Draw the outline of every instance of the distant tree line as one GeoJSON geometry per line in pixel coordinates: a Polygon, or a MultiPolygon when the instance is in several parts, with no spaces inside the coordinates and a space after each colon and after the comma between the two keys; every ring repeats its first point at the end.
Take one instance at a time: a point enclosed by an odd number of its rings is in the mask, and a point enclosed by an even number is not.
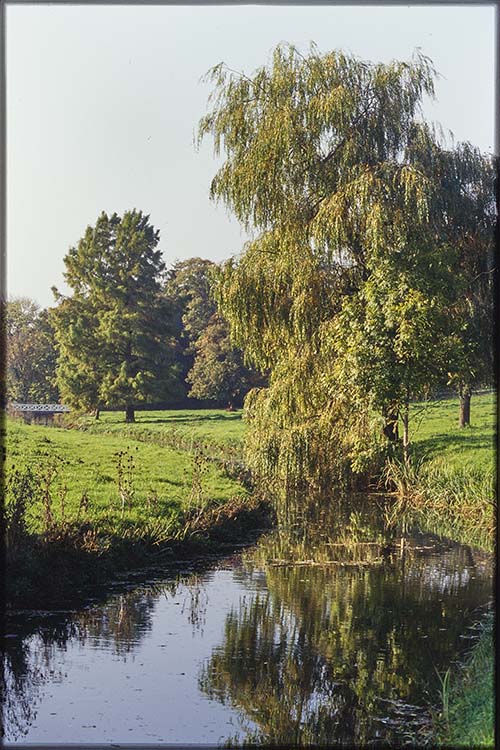
{"type": "Polygon", "coordinates": [[[60,400],[76,409],[98,413],[103,408],[125,409],[127,421],[133,421],[135,409],[142,404],[168,405],[172,409],[193,399],[232,409],[241,405],[250,387],[264,384],[264,379],[244,365],[242,353],[231,343],[227,326],[210,295],[211,276],[215,263],[197,257],[176,263],[167,271],[158,246],[159,234],[142,212],[133,210],[120,216],[101,213],[94,227],[88,227],[78,244],[70,249],[65,258],[65,279],[72,292],[66,297],[53,288],[57,304],[45,311],[29,299],[14,299],[7,303],[7,393],[10,401],[52,402],[60,400]]]}

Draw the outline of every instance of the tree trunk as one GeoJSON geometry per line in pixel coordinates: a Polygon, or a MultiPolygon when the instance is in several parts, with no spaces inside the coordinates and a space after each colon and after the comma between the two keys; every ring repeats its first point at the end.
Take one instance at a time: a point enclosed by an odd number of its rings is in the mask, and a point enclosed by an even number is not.
{"type": "Polygon", "coordinates": [[[459,427],[462,428],[466,426],[470,426],[470,415],[471,391],[468,389],[464,389],[460,394],[460,408],[459,423],[459,427]]]}
{"type": "Polygon", "coordinates": [[[127,405],[126,408],[126,417],[125,421],[128,423],[132,423],[135,422],[135,415],[134,406],[132,405],[127,405]]]}
{"type": "Polygon", "coordinates": [[[398,411],[396,410],[388,409],[384,412],[385,424],[383,428],[383,433],[388,440],[392,442],[397,442],[399,437],[398,428],[398,411]]]}
{"type": "Polygon", "coordinates": [[[406,404],[402,417],[403,425],[403,452],[404,462],[407,463],[409,462],[409,444],[410,446],[409,437],[409,406],[410,405],[406,404]]]}
{"type": "Polygon", "coordinates": [[[98,408],[96,408],[94,414],[95,419],[98,420],[100,417],[100,409],[98,408]]]}

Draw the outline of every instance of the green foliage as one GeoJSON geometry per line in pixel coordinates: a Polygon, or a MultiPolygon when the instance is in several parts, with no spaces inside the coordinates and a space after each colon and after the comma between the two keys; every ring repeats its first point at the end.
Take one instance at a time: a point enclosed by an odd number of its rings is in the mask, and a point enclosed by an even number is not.
{"type": "MultiPolygon", "coordinates": [[[[221,64],[208,75],[214,86],[212,111],[200,122],[199,136],[213,135],[216,155],[223,149],[227,158],[211,183],[211,196],[224,202],[246,227],[260,233],[249,243],[238,260],[226,263],[219,273],[216,295],[220,310],[230,323],[232,336],[251,364],[272,370],[269,389],[252,398],[248,411],[251,425],[248,448],[249,458],[273,471],[287,498],[294,483],[299,493],[331,491],[332,481],[345,478],[345,465],[355,446],[371,442],[372,432],[366,428],[377,421],[372,406],[386,405],[385,393],[375,398],[355,398],[363,390],[359,382],[353,399],[352,378],[343,381],[335,371],[335,359],[342,356],[334,323],[343,308],[375,295],[379,307],[382,270],[395,268],[401,256],[407,259],[410,273],[419,261],[419,239],[428,221],[430,181],[414,154],[416,140],[432,140],[431,132],[418,118],[422,97],[433,93],[433,68],[427,59],[419,55],[410,63],[370,64],[336,51],[321,56],[314,45],[305,57],[294,47],[282,45],[274,51],[271,66],[257,70],[252,76],[234,73],[221,64]]],[[[412,285],[399,291],[387,316],[398,314],[397,307],[406,304],[408,325],[421,300],[412,285]]],[[[401,332],[400,347],[406,347],[411,331],[401,332]]],[[[365,447],[369,456],[378,454],[377,444],[365,447]]],[[[384,333],[390,356],[391,331],[384,333]]],[[[344,343],[351,332],[339,331],[344,343]]]]}
{"type": "MultiPolygon", "coordinates": [[[[477,287],[476,275],[488,271],[492,218],[491,162],[466,143],[447,151],[421,117],[422,99],[433,94],[434,71],[431,62],[419,53],[412,61],[372,64],[334,50],[322,56],[314,45],[305,56],[293,46],[282,44],[274,51],[271,63],[246,76],[221,64],[209,71],[211,111],[199,122],[199,138],[213,136],[215,154],[226,156],[211,185],[211,197],[224,203],[254,236],[237,259],[226,262],[216,274],[215,294],[221,314],[229,321],[232,339],[243,349],[247,363],[272,371],[268,388],[250,396],[247,410],[250,426],[247,448],[248,462],[266,478],[271,477],[283,501],[314,494],[330,495],[332,485],[374,467],[383,452],[377,433],[396,443],[398,415],[403,417],[403,447],[408,456],[410,401],[465,371],[467,358],[477,360],[476,313],[463,317],[463,292],[477,287]]],[[[491,304],[483,308],[491,316],[491,304]]]]}
{"type": "Polygon", "coordinates": [[[444,702],[441,720],[438,723],[437,729],[438,745],[460,748],[483,747],[494,747],[494,664],[493,617],[490,612],[479,627],[479,638],[459,672],[455,670],[451,674],[446,699],[446,713],[444,702]]]}
{"type": "Polygon", "coordinates": [[[178,262],[168,271],[165,288],[166,294],[176,303],[181,321],[179,332],[184,348],[184,353],[188,355],[194,355],[194,344],[205,329],[216,310],[216,306],[210,295],[210,275],[215,266],[212,261],[196,257],[178,262]]]}
{"type": "Polygon", "coordinates": [[[57,376],[62,396],[70,405],[87,410],[104,405],[132,407],[142,401],[159,401],[175,389],[176,382],[173,364],[173,329],[168,301],[161,295],[164,265],[158,248],[159,234],[149,222],[149,217],[133,209],[120,217],[116,213],[109,217],[103,211],[94,227],[89,226],[77,246],[71,248],[65,258],[65,278],[73,293],[68,297],[56,294],[60,301],[51,314],[59,349],[57,376]]]}
{"type": "Polygon", "coordinates": [[[185,379],[192,385],[189,395],[199,399],[209,399],[232,407],[249,391],[252,374],[244,367],[241,353],[231,343],[227,326],[218,314],[214,314],[209,321],[205,329],[196,340],[195,345],[196,354],[192,368],[185,379]]]}
{"type": "Polygon", "coordinates": [[[21,402],[51,403],[59,401],[59,394],[55,384],[55,375],[57,355],[53,330],[49,322],[47,310],[41,310],[37,304],[28,298],[21,298],[8,301],[6,306],[7,382],[7,395],[9,400],[21,402]]]}
{"type": "Polygon", "coordinates": [[[183,371],[187,383],[191,384],[191,389],[188,395],[201,400],[211,400],[231,406],[241,400],[253,383],[259,382],[256,375],[244,367],[241,353],[230,340],[228,327],[225,321],[216,311],[216,306],[211,294],[213,274],[217,264],[200,258],[192,258],[175,264],[169,273],[165,292],[176,304],[180,324],[178,337],[183,350],[182,357],[183,371]]]}

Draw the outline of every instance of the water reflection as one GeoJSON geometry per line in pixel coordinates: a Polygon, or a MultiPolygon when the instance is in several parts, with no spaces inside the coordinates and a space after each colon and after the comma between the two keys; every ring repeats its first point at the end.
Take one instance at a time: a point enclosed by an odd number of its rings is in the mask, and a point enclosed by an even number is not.
{"type": "Polygon", "coordinates": [[[440,542],[428,536],[392,540],[380,533],[376,542],[363,544],[363,533],[343,543],[326,531],[336,526],[321,524],[307,534],[275,534],[268,538],[247,561],[247,576],[252,579],[254,559],[266,567],[266,588],[249,601],[242,601],[227,614],[223,643],[215,649],[200,675],[200,688],[211,697],[238,708],[259,727],[247,732],[247,742],[285,744],[363,744],[367,742],[401,743],[416,735],[425,718],[423,706],[437,697],[432,692],[437,680],[435,670],[446,669],[463,646],[462,636],[471,620],[471,612],[492,596],[487,560],[476,561],[470,549],[440,542]]]}
{"type": "MultiPolygon", "coordinates": [[[[80,611],[68,612],[20,612],[11,618],[3,656],[2,691],[2,734],[12,741],[26,735],[38,714],[37,707],[43,699],[45,687],[63,682],[66,675],[64,667],[64,655],[68,648],[78,647],[79,651],[106,652],[123,662],[134,661],[137,649],[152,630],[154,611],[160,598],[170,600],[187,577],[178,576],[170,580],[131,587],[118,584],[121,591],[107,599],[104,605],[91,605],[80,611]]],[[[202,628],[208,601],[203,594],[203,587],[197,575],[191,575],[179,609],[194,631],[202,628]]]]}
{"type": "Polygon", "coordinates": [[[478,616],[476,610],[492,597],[490,557],[428,535],[396,536],[383,526],[383,512],[373,503],[362,511],[336,507],[334,517],[313,518],[306,531],[298,527],[268,535],[251,551],[204,572],[179,574],[145,583],[122,584],[104,601],[70,613],[20,613],[10,621],[3,675],[5,694],[4,720],[9,741],[154,741],[211,743],[232,738],[240,742],[289,745],[326,744],[402,743],[418,732],[424,717],[423,707],[436,698],[437,677],[467,645],[467,629],[478,616]]]}

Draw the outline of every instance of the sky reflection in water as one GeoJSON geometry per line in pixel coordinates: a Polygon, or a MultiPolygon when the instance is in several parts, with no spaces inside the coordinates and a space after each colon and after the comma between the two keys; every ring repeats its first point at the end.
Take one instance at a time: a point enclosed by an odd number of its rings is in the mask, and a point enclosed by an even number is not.
{"type": "Polygon", "coordinates": [[[350,547],[331,525],[328,536],[309,530],[309,536],[276,534],[262,540],[256,549],[225,561],[207,572],[172,574],[169,580],[119,586],[105,601],[73,613],[20,614],[10,622],[5,668],[8,696],[4,717],[7,742],[152,742],[219,743],[230,739],[291,744],[356,744],[368,741],[401,744],[409,730],[417,731],[425,704],[437,699],[437,670],[442,672],[469,644],[467,627],[478,619],[478,609],[493,596],[490,558],[464,547],[421,535],[408,539],[403,546],[361,523],[355,515],[338,526],[349,533],[350,547]],[[299,564],[313,559],[317,564],[299,564]]]}

